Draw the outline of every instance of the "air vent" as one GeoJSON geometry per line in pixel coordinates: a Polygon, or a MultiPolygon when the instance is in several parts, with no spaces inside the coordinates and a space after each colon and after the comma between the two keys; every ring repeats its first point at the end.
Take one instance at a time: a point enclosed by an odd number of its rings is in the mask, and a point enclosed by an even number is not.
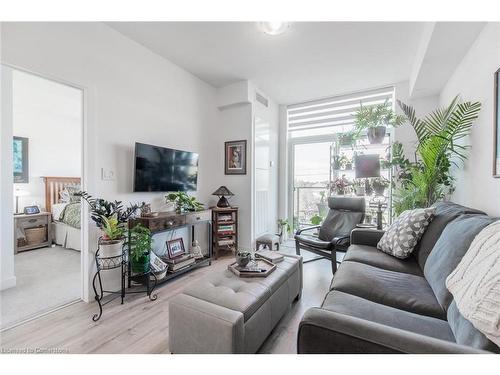
{"type": "Polygon", "coordinates": [[[269,103],[267,98],[266,98],[262,95],[257,92],[256,93],[255,99],[259,102],[266,107],[268,107],[269,103]]]}

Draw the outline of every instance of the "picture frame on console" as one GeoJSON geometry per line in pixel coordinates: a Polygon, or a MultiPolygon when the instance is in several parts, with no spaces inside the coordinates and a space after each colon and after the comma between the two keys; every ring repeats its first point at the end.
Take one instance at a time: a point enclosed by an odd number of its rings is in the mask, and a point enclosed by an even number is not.
{"type": "Polygon", "coordinates": [[[184,243],[182,238],[179,238],[167,241],[167,248],[168,254],[170,259],[174,259],[184,255],[185,251],[184,243]]]}
{"type": "Polygon", "coordinates": [[[225,142],[225,175],[246,175],[246,166],[247,158],[246,154],[247,146],[247,140],[239,140],[237,141],[231,141],[225,142]]]}
{"type": "Polygon", "coordinates": [[[500,115],[500,68],[494,73],[494,131],[493,162],[493,177],[500,178],[500,115]]]}

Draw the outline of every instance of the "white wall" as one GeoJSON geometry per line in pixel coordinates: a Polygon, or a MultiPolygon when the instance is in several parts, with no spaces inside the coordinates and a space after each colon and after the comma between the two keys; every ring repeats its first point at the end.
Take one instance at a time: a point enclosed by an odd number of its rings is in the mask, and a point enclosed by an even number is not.
{"type": "MultiPolygon", "coordinates": [[[[84,171],[85,187],[91,194],[108,199],[118,199],[127,202],[153,201],[153,209],[161,208],[164,196],[159,193],[132,193],[133,159],[133,148],[136,141],[198,152],[200,156],[198,197],[203,203],[213,201],[210,193],[221,184],[215,171],[222,170],[219,157],[214,158],[214,145],[208,142],[220,121],[215,103],[215,89],[177,66],[101,23],[4,23],[2,33],[2,62],[85,87],[86,121],[87,143],[84,148],[86,155],[86,163],[84,171]],[[112,169],[117,177],[114,181],[101,181],[101,168],[112,169]]],[[[90,250],[95,250],[95,231],[89,238],[90,250]]],[[[87,261],[92,264],[92,254],[88,253],[87,261]]],[[[91,291],[87,290],[83,294],[88,297],[91,291]]],[[[7,141],[2,138],[2,146],[7,141]]]]}
{"type": "Polygon", "coordinates": [[[29,183],[14,184],[14,189],[20,189],[30,192],[29,196],[19,198],[19,210],[21,211],[25,205],[39,205],[43,211],[45,207],[45,193],[43,176],[80,177],[81,171],[83,108],[83,94],[81,90],[54,82],[31,74],[13,70],[13,136],[27,137],[29,154],[29,183]]]}
{"type": "Polygon", "coordinates": [[[471,146],[469,159],[465,164],[463,169],[456,171],[456,190],[452,198],[455,202],[483,210],[492,215],[500,216],[500,179],[492,178],[493,152],[494,104],[494,86],[493,73],[500,68],[500,23],[489,23],[485,27],[449,80],[440,95],[440,105],[447,105],[457,94],[461,94],[462,100],[479,101],[483,104],[478,120],[473,127],[469,141],[471,146]]]}

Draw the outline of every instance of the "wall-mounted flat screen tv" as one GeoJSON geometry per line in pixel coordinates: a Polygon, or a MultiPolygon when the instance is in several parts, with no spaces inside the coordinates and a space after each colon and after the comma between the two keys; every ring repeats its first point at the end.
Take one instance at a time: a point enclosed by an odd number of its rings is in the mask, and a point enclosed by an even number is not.
{"type": "Polygon", "coordinates": [[[135,150],[134,192],[147,192],[196,191],[197,187],[198,167],[198,153],[183,151],[140,143],[135,143],[135,150]]]}

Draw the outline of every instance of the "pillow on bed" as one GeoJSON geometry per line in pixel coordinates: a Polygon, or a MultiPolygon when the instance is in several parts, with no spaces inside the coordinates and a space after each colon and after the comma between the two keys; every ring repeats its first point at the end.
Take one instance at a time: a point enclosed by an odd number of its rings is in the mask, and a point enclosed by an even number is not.
{"type": "Polygon", "coordinates": [[[72,203],[79,202],[81,198],[80,197],[75,195],[77,193],[82,190],[80,185],[75,185],[73,186],[68,186],[60,192],[60,202],[63,203],[72,203]]]}

